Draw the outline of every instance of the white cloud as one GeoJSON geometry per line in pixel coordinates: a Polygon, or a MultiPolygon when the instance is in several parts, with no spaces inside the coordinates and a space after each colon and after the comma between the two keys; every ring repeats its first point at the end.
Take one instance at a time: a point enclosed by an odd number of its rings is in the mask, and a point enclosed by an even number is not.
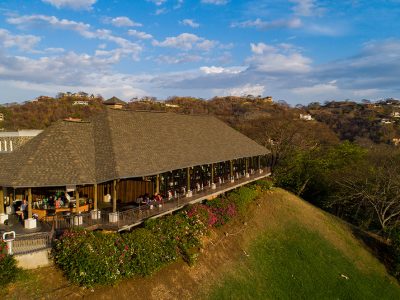
{"type": "Polygon", "coordinates": [[[152,35],[145,32],[143,32],[131,29],[132,30],[128,30],[128,34],[131,36],[136,37],[136,38],[145,40],[146,39],[152,39],[153,37],[152,35]]]}
{"type": "Polygon", "coordinates": [[[32,51],[33,49],[41,39],[42,38],[32,35],[15,35],[11,34],[8,30],[2,29],[0,29],[0,45],[5,48],[11,48],[15,47],[19,49],[19,50],[28,51],[32,51]]]}
{"type": "Polygon", "coordinates": [[[224,5],[228,3],[228,0],[201,0],[201,3],[208,4],[220,5],[224,5]]]}
{"type": "Polygon", "coordinates": [[[317,5],[316,0],[291,0],[289,1],[296,4],[293,8],[294,13],[297,15],[306,17],[313,16],[320,16],[323,14],[325,10],[317,5]]]}
{"type": "Polygon", "coordinates": [[[230,27],[247,28],[254,28],[264,30],[272,29],[277,28],[298,28],[302,26],[302,22],[299,18],[283,19],[271,21],[264,21],[259,18],[258,18],[254,20],[249,20],[241,22],[232,23],[230,27]]]}
{"type": "Polygon", "coordinates": [[[123,16],[119,16],[119,17],[112,18],[108,18],[106,19],[106,23],[109,23],[117,27],[133,27],[135,26],[140,27],[143,25],[140,23],[134,22],[134,21],[127,17],[123,16]]]}
{"type": "Polygon", "coordinates": [[[337,94],[339,91],[338,87],[336,86],[336,82],[334,79],[333,81],[326,83],[321,83],[310,86],[299,87],[297,88],[292,89],[292,93],[299,94],[305,96],[323,96],[330,95],[331,97],[337,94]]]}
{"type": "Polygon", "coordinates": [[[201,25],[198,23],[197,23],[192,19],[185,19],[179,22],[179,23],[183,25],[189,26],[193,28],[197,28],[201,25]]]}
{"type": "Polygon", "coordinates": [[[82,34],[82,35],[87,34],[91,25],[80,22],[73,21],[65,19],[60,19],[54,16],[38,15],[23,15],[25,16],[10,17],[5,20],[10,24],[15,25],[21,28],[28,28],[34,26],[45,26],[49,25],[54,28],[58,29],[71,30],[76,31],[82,34]]]}
{"type": "Polygon", "coordinates": [[[187,51],[192,49],[199,50],[208,51],[215,47],[219,43],[216,41],[209,40],[190,33],[183,33],[175,37],[167,37],[164,41],[160,42],[155,40],[153,43],[154,46],[164,47],[175,48],[187,51]]]}
{"type": "Polygon", "coordinates": [[[165,3],[167,0],[148,0],[146,1],[151,2],[158,6],[159,6],[165,3]]]}
{"type": "Polygon", "coordinates": [[[246,60],[252,69],[270,74],[285,72],[288,73],[305,73],[311,71],[311,59],[302,55],[296,47],[292,47],[290,44],[268,45],[263,43],[253,44],[250,45],[254,55],[246,60]]]}
{"type": "Polygon", "coordinates": [[[165,8],[160,8],[155,11],[155,15],[159,15],[167,13],[167,9],[165,8]]]}
{"type": "Polygon", "coordinates": [[[213,66],[207,67],[209,66],[202,66],[204,67],[200,67],[200,69],[203,73],[208,74],[224,74],[222,73],[229,74],[238,74],[243,71],[244,71],[245,68],[243,67],[229,67],[229,68],[213,66]]]}
{"type": "Polygon", "coordinates": [[[243,96],[252,95],[254,96],[263,95],[265,90],[265,86],[260,84],[244,84],[246,85],[235,87],[236,88],[227,89],[224,93],[225,95],[236,96],[243,96]]]}
{"type": "Polygon", "coordinates": [[[28,16],[24,16],[14,17],[7,18],[7,22],[11,24],[16,25],[20,27],[41,26],[51,26],[52,28],[75,31],[85,38],[92,39],[96,39],[113,42],[119,46],[124,49],[120,53],[123,53],[126,55],[130,54],[133,60],[137,60],[142,49],[140,45],[133,43],[126,39],[115,35],[109,30],[103,29],[91,30],[90,25],[81,22],[77,22],[65,19],[59,19],[55,16],[37,15],[32,15],[28,16]]]}
{"type": "Polygon", "coordinates": [[[73,9],[78,10],[82,9],[87,10],[91,9],[93,4],[94,4],[98,1],[96,0],[42,0],[42,2],[47,3],[59,9],[62,8],[69,8],[73,9]]]}
{"type": "Polygon", "coordinates": [[[197,62],[203,60],[203,57],[198,55],[194,55],[185,53],[180,53],[180,54],[172,56],[165,55],[161,55],[156,58],[157,63],[177,64],[186,63],[197,62]]]}

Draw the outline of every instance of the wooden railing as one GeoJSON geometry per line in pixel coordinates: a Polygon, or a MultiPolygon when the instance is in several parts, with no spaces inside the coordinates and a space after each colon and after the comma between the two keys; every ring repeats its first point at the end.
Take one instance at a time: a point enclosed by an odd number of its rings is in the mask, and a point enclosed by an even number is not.
{"type": "Polygon", "coordinates": [[[264,169],[261,175],[258,170],[254,172],[247,178],[242,174],[235,174],[235,182],[231,183],[226,177],[220,182],[216,183],[216,189],[212,189],[210,185],[198,190],[193,188],[191,197],[186,197],[183,193],[178,193],[176,197],[170,200],[164,200],[161,204],[156,202],[146,205],[141,205],[137,207],[126,210],[122,210],[115,213],[107,211],[101,211],[97,219],[92,218],[91,212],[77,214],[69,216],[56,216],[48,223],[56,230],[63,230],[71,228],[80,227],[91,229],[123,230],[125,228],[134,226],[149,218],[179,209],[183,206],[194,202],[204,200],[210,195],[217,194],[254,180],[260,177],[267,175],[270,170],[264,169]]]}

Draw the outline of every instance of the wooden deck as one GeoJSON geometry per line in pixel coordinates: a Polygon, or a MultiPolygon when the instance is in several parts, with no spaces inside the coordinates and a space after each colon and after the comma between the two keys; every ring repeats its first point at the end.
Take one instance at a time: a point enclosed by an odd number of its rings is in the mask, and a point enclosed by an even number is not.
{"type": "Polygon", "coordinates": [[[83,213],[67,218],[60,216],[48,222],[40,222],[40,227],[34,230],[24,230],[20,224],[15,224],[6,228],[0,228],[0,232],[16,230],[17,234],[17,239],[14,243],[15,254],[20,254],[32,252],[50,247],[51,240],[57,232],[61,232],[67,229],[79,227],[91,230],[100,229],[120,232],[129,230],[139,225],[149,218],[158,218],[182,209],[188,205],[198,203],[207,200],[211,200],[222,194],[247,184],[270,176],[269,169],[263,169],[262,174],[258,171],[248,177],[244,177],[237,179],[233,182],[218,183],[215,189],[208,187],[200,191],[193,191],[193,195],[189,197],[184,196],[164,202],[161,206],[158,204],[141,206],[125,210],[121,210],[115,213],[100,211],[96,219],[91,212],[87,213],[83,213]]]}

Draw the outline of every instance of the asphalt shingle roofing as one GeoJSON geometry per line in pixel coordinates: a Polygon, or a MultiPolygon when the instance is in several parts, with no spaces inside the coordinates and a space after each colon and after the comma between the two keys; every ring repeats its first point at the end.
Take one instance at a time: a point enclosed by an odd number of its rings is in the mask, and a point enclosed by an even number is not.
{"type": "Polygon", "coordinates": [[[268,154],[268,150],[214,117],[182,115],[173,113],[136,112],[120,110],[108,109],[103,113],[95,116],[88,122],[80,122],[60,121],[54,124],[13,153],[4,155],[0,172],[0,182],[1,186],[22,187],[56,186],[90,184],[103,182],[114,179],[148,176],[182,168],[225,161],[234,159],[268,154]]]}

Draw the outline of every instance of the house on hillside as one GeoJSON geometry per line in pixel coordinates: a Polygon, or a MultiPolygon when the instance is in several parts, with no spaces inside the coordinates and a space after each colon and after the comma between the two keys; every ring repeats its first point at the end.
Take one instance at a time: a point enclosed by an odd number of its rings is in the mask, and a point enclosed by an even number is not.
{"type": "Polygon", "coordinates": [[[386,118],[382,118],[384,119],[381,119],[381,123],[384,124],[391,124],[394,122],[386,118]]]}
{"type": "Polygon", "coordinates": [[[394,145],[395,146],[399,146],[400,142],[400,138],[394,138],[393,137],[392,142],[394,145]]]}
{"type": "Polygon", "coordinates": [[[273,97],[271,96],[267,96],[263,98],[261,98],[263,101],[264,102],[272,103],[273,101],[273,97]]]}
{"type": "Polygon", "coordinates": [[[25,221],[25,228],[34,228],[37,221],[33,217],[53,220],[57,215],[57,223],[53,226],[102,226],[107,229],[123,230],[141,222],[144,218],[172,212],[187,204],[208,199],[244,184],[264,177],[268,175],[267,162],[268,150],[214,117],[186,115],[164,112],[139,112],[116,109],[107,109],[86,121],[75,119],[62,120],[55,123],[14,152],[7,155],[7,159],[1,161],[0,178],[0,208],[5,197],[16,197],[28,199],[28,217],[25,221]],[[63,196],[67,192],[71,193],[67,205],[49,211],[42,200],[51,195],[63,196]],[[165,202],[149,202],[150,196],[162,194],[165,202]],[[106,208],[99,213],[99,207],[106,208]]]}
{"type": "Polygon", "coordinates": [[[89,105],[89,101],[79,100],[75,100],[77,101],[73,101],[72,105],[80,105],[87,106],[89,105]]]}
{"type": "Polygon", "coordinates": [[[117,109],[121,109],[126,106],[126,102],[125,102],[114,96],[113,97],[108,99],[109,100],[104,101],[103,104],[106,105],[111,108],[117,109]]]}
{"type": "Polygon", "coordinates": [[[396,118],[400,118],[400,112],[394,111],[396,112],[392,112],[391,116],[392,114],[392,117],[396,118]]]}
{"type": "Polygon", "coordinates": [[[309,121],[311,121],[315,119],[309,114],[299,114],[299,118],[302,120],[309,121]]]}
{"type": "Polygon", "coordinates": [[[179,108],[180,106],[176,104],[174,104],[166,103],[165,106],[171,108],[179,108]]]}

